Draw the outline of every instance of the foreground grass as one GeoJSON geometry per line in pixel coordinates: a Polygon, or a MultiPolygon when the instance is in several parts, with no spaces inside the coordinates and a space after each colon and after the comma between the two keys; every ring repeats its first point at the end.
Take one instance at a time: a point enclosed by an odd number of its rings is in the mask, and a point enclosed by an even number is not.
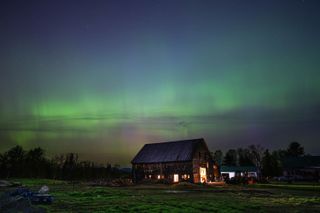
{"type": "Polygon", "coordinates": [[[42,206],[49,212],[320,212],[320,191],[306,191],[285,190],[262,185],[257,185],[258,188],[235,186],[215,187],[170,185],[172,186],[159,185],[120,187],[89,187],[78,183],[75,187],[62,181],[42,180],[19,180],[25,185],[35,190],[41,187],[41,185],[48,185],[50,188],[50,192],[55,198],[54,204],[42,206]]]}

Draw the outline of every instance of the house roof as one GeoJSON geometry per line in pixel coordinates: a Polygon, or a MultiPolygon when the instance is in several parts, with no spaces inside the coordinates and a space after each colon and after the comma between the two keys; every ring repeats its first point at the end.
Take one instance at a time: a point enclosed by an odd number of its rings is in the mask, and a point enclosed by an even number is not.
{"type": "Polygon", "coordinates": [[[157,143],[145,144],[143,147],[134,158],[131,163],[135,164],[140,163],[161,163],[168,162],[187,161],[191,161],[193,157],[193,154],[196,148],[199,144],[203,144],[207,147],[203,138],[186,140],[167,142],[157,143]]]}
{"type": "Polygon", "coordinates": [[[286,168],[311,168],[320,167],[320,156],[304,156],[300,157],[287,157],[282,160],[283,167],[286,168]]]}
{"type": "Polygon", "coordinates": [[[220,171],[223,172],[257,172],[257,168],[254,166],[221,166],[220,171]]]}

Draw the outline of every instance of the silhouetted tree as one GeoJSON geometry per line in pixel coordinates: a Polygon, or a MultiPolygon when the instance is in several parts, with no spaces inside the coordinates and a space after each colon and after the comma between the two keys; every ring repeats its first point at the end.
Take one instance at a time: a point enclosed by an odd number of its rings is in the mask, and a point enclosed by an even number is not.
{"type": "Polygon", "coordinates": [[[268,149],[266,149],[266,152],[265,150],[264,155],[262,161],[262,172],[263,176],[267,177],[274,176],[273,167],[273,160],[271,155],[270,154],[268,149]]]}
{"type": "Polygon", "coordinates": [[[259,175],[260,175],[262,168],[262,160],[264,149],[264,148],[259,145],[251,145],[247,148],[249,149],[249,153],[251,153],[249,155],[252,162],[257,168],[259,171],[259,175]]]}
{"type": "Polygon", "coordinates": [[[66,156],[63,168],[64,179],[65,178],[70,181],[72,181],[73,187],[73,191],[74,189],[75,184],[74,180],[76,179],[77,169],[76,171],[78,159],[78,155],[74,153],[68,153],[66,156]]]}
{"type": "Polygon", "coordinates": [[[26,155],[25,158],[26,168],[28,169],[27,172],[27,176],[30,177],[41,177],[45,176],[47,163],[44,155],[44,151],[42,148],[38,147],[37,148],[29,150],[26,155]]]}
{"type": "Polygon", "coordinates": [[[107,163],[106,169],[107,177],[110,178],[111,178],[112,168],[111,164],[109,163],[107,163]]]}
{"type": "Polygon", "coordinates": [[[213,160],[217,163],[219,164],[217,165],[221,165],[221,164],[223,160],[223,152],[220,150],[216,150],[213,155],[213,160]]]}
{"type": "Polygon", "coordinates": [[[9,157],[7,152],[6,152],[2,154],[0,154],[0,177],[4,178],[8,178],[9,176],[9,157]]]}
{"type": "Polygon", "coordinates": [[[19,145],[0,155],[0,177],[4,178],[17,177],[49,178],[58,179],[63,179],[72,181],[77,180],[90,180],[95,179],[116,178],[122,176],[128,176],[128,174],[121,171],[120,169],[120,165],[114,165],[108,164],[105,166],[101,164],[97,165],[93,162],[87,161],[78,162],[78,155],[74,153],[64,154],[54,156],[50,161],[45,156],[44,150],[40,147],[32,149],[27,152],[19,145]]]}
{"type": "Polygon", "coordinates": [[[56,179],[63,179],[65,178],[63,174],[63,168],[65,160],[65,155],[61,154],[59,155],[55,155],[51,160],[51,162],[50,160],[53,170],[53,178],[56,179]]]}
{"type": "Polygon", "coordinates": [[[238,162],[239,166],[252,166],[254,165],[250,157],[250,153],[249,149],[245,149],[239,148],[237,150],[238,158],[238,162]]]}
{"type": "Polygon", "coordinates": [[[9,175],[12,177],[20,177],[24,175],[24,172],[26,168],[24,167],[25,161],[24,163],[25,157],[25,152],[21,146],[17,145],[8,151],[8,159],[9,175]]]}
{"type": "Polygon", "coordinates": [[[224,159],[223,164],[229,166],[236,166],[237,162],[237,154],[236,150],[232,149],[229,149],[226,153],[224,159]]]}
{"type": "Polygon", "coordinates": [[[280,151],[281,152],[274,151],[272,152],[273,168],[274,176],[280,176],[282,173],[282,166],[281,161],[283,153],[280,151]]]}
{"type": "Polygon", "coordinates": [[[65,161],[63,166],[63,170],[64,178],[68,179],[69,180],[74,180],[75,178],[76,170],[78,159],[78,155],[74,153],[68,153],[65,158],[65,161]]]}
{"type": "Polygon", "coordinates": [[[288,156],[288,154],[287,150],[279,149],[280,150],[276,150],[274,151],[278,158],[281,159],[282,159],[288,156]]]}
{"type": "Polygon", "coordinates": [[[304,148],[297,142],[291,142],[288,147],[287,150],[287,156],[298,157],[304,155],[304,148]]]}

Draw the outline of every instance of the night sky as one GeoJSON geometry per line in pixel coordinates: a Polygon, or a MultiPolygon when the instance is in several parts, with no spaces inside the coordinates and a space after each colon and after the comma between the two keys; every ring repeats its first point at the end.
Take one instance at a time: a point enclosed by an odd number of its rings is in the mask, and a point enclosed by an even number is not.
{"type": "Polygon", "coordinates": [[[50,156],[58,153],[77,152],[83,159],[128,165],[132,158],[145,143],[204,137],[211,150],[245,147],[251,144],[258,144],[270,149],[286,148],[290,141],[298,141],[304,146],[307,153],[320,155],[320,1],[316,0],[224,0],[214,1],[160,0],[104,1],[91,0],[37,1],[25,0],[17,1],[9,0],[0,2],[0,152],[4,151],[18,144],[26,149],[42,146],[50,156]]]}

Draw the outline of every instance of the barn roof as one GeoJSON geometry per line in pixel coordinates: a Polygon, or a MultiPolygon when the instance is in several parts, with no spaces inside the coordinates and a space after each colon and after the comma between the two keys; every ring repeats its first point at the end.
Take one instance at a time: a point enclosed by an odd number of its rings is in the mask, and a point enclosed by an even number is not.
{"type": "Polygon", "coordinates": [[[145,144],[143,147],[134,158],[134,159],[130,162],[134,164],[139,163],[160,163],[167,162],[188,161],[192,161],[194,151],[198,144],[203,144],[206,146],[205,142],[203,138],[186,140],[167,142],[157,143],[145,144]]]}

